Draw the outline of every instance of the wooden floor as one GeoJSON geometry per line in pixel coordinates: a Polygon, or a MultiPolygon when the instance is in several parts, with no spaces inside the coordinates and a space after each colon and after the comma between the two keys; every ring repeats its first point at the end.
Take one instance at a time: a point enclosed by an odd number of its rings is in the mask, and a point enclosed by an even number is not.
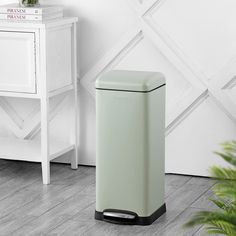
{"type": "Polygon", "coordinates": [[[189,236],[194,235],[196,236],[205,235],[202,228],[198,227],[186,231],[181,227],[192,214],[200,209],[211,209],[214,207],[206,200],[212,195],[211,188],[214,184],[212,180],[204,178],[194,178],[185,176],[171,175],[166,175],[166,195],[167,213],[160,218],[152,226],[123,226],[100,222],[94,220],[95,200],[95,168],[91,167],[81,167],[77,170],[71,170],[69,165],[56,164],[52,164],[51,171],[51,185],[47,186],[42,185],[41,178],[41,169],[40,164],[0,160],[0,235],[20,235],[24,236],[31,235],[55,235],[76,236],[83,235],[87,236],[139,235],[150,236],[148,235],[189,236]]]}

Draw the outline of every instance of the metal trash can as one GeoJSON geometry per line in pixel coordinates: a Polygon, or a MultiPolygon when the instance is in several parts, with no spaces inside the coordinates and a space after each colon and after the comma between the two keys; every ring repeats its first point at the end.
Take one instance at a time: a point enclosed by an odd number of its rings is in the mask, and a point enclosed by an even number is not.
{"type": "Polygon", "coordinates": [[[96,204],[95,219],[102,220],[114,223],[143,225],[149,225],[166,212],[166,208],[164,200],[164,173],[165,151],[165,80],[163,74],[152,72],[118,71],[110,71],[96,81],[96,114],[97,118],[96,174],[96,204]]]}

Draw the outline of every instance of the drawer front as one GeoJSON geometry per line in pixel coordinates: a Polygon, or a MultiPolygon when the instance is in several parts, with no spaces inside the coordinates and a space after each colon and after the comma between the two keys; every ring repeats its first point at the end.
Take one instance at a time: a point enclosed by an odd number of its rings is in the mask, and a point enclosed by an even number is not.
{"type": "Polygon", "coordinates": [[[0,31],[0,91],[12,92],[29,93],[36,93],[36,69],[35,62],[36,58],[35,53],[35,34],[30,32],[16,32],[0,31]]]}

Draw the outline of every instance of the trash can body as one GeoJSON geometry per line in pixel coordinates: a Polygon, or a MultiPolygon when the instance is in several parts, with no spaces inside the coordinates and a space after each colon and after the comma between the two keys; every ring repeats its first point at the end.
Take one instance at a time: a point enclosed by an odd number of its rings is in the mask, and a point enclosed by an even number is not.
{"type": "Polygon", "coordinates": [[[150,224],[157,218],[165,212],[164,193],[164,177],[165,145],[165,83],[164,78],[160,73],[120,71],[110,71],[96,83],[97,130],[96,161],[96,209],[95,218],[117,223],[144,224],[150,224]]]}

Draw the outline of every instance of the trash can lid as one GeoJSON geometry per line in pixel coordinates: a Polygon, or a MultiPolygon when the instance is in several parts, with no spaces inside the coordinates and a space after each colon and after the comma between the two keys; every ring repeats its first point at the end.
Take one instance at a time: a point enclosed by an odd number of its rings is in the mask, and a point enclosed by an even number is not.
{"type": "Polygon", "coordinates": [[[157,72],[129,71],[113,70],[113,71],[108,72],[103,75],[98,79],[96,81],[96,89],[112,90],[127,91],[148,92],[157,88],[161,86],[165,85],[165,79],[163,75],[161,73],[157,72]]]}

